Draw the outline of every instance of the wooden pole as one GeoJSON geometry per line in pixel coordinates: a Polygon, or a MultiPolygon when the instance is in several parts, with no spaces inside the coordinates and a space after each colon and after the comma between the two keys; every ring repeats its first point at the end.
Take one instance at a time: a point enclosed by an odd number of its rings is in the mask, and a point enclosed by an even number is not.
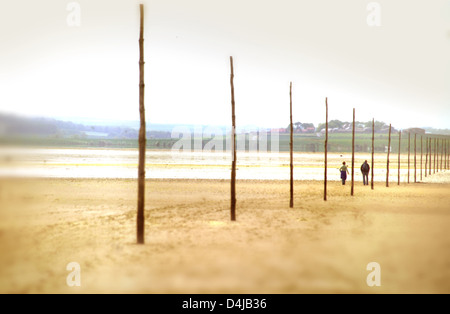
{"type": "Polygon", "coordinates": [[[408,179],[407,181],[409,185],[410,182],[410,132],[408,132],[408,179]]]}
{"type": "Polygon", "coordinates": [[[425,145],[427,148],[425,155],[425,179],[428,175],[428,172],[427,174],[428,168],[428,137],[425,137],[425,145]]]}
{"type": "Polygon", "coordinates": [[[231,182],[231,221],[236,221],[236,156],[236,132],[235,109],[234,86],[234,76],[233,59],[230,55],[230,61],[231,73],[230,77],[231,93],[232,118],[232,130],[231,134],[232,138],[232,161],[231,182]]]}
{"type": "Polygon", "coordinates": [[[140,53],[139,70],[140,74],[139,93],[140,128],[139,135],[139,154],[138,177],[138,198],[137,221],[137,244],[144,244],[145,242],[144,206],[145,202],[145,165],[146,143],[146,132],[145,111],[144,98],[145,94],[144,71],[144,29],[144,5],[140,4],[140,37],[139,41],[140,53]]]}
{"type": "Polygon", "coordinates": [[[448,169],[448,165],[449,167],[448,162],[448,138],[445,142],[445,169],[449,170],[448,169]]]}
{"type": "Polygon", "coordinates": [[[434,138],[434,155],[433,170],[433,174],[437,173],[436,172],[436,138],[434,138]]]}
{"type": "Polygon", "coordinates": [[[448,138],[447,141],[447,171],[450,166],[449,163],[450,163],[449,156],[450,156],[448,152],[448,138]]]}
{"type": "Polygon", "coordinates": [[[447,139],[442,140],[444,141],[444,170],[447,170],[447,139]]]}
{"type": "Polygon", "coordinates": [[[417,135],[415,132],[414,137],[414,181],[416,184],[417,180],[417,163],[416,159],[417,155],[416,148],[416,142],[417,136],[415,135],[417,135]]]}
{"type": "Polygon", "coordinates": [[[447,168],[447,158],[446,160],[447,156],[447,140],[445,139],[443,139],[443,147],[444,145],[443,152],[443,156],[444,160],[443,165],[443,169],[446,170],[447,168]]]}
{"type": "Polygon", "coordinates": [[[399,141],[398,158],[398,185],[400,185],[400,178],[401,162],[401,136],[402,132],[400,130],[399,132],[399,141]]]}
{"type": "Polygon", "coordinates": [[[436,156],[437,156],[436,159],[436,172],[439,173],[439,140],[437,137],[436,142],[436,153],[437,151],[436,156]]]}
{"type": "Polygon", "coordinates": [[[440,168],[441,172],[443,169],[443,148],[444,146],[443,139],[441,139],[441,155],[440,168]]]}
{"type": "Polygon", "coordinates": [[[436,172],[439,173],[439,139],[436,139],[436,172]]]}
{"type": "Polygon", "coordinates": [[[444,139],[444,169],[447,170],[447,139],[444,139]]]}
{"type": "Polygon", "coordinates": [[[327,201],[327,160],[328,142],[328,108],[327,97],[326,100],[326,122],[325,141],[325,148],[324,146],[325,157],[324,168],[325,166],[324,175],[324,201],[327,201]]]}
{"type": "Polygon", "coordinates": [[[440,140],[436,139],[436,171],[438,174],[439,170],[439,141],[440,140]]]}
{"type": "Polygon", "coordinates": [[[429,138],[429,145],[428,143],[429,147],[429,174],[431,177],[432,169],[432,140],[433,139],[429,138]]]}
{"type": "Polygon", "coordinates": [[[448,168],[447,158],[448,154],[448,141],[446,138],[444,142],[445,144],[445,156],[444,169],[447,170],[448,168]]]}
{"type": "Polygon", "coordinates": [[[290,82],[290,208],[294,208],[294,176],[293,153],[293,126],[292,105],[292,82],[290,82]]]}
{"type": "Polygon", "coordinates": [[[423,163],[422,165],[423,157],[423,138],[421,134],[420,145],[421,150],[420,163],[420,181],[422,181],[423,177],[422,178],[422,173],[423,163]]]}
{"type": "Polygon", "coordinates": [[[386,181],[386,187],[389,187],[389,160],[390,156],[391,140],[391,125],[390,123],[389,132],[388,146],[387,159],[387,164],[386,181]]]}
{"type": "Polygon", "coordinates": [[[371,159],[372,157],[371,164],[371,189],[374,190],[374,130],[375,126],[374,122],[374,118],[373,117],[372,126],[372,150],[371,159]]]}
{"type": "Polygon", "coordinates": [[[351,196],[354,196],[354,168],[355,144],[355,108],[353,108],[353,116],[352,135],[352,173],[351,192],[351,196]]]}

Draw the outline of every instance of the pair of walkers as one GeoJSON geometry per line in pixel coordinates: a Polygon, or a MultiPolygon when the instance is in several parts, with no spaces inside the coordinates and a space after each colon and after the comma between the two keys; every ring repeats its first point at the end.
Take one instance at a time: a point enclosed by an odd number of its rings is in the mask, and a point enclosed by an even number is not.
{"type": "MultiPolygon", "coordinates": [[[[365,161],[361,166],[361,171],[363,175],[363,183],[364,185],[368,185],[369,183],[368,175],[370,171],[370,167],[366,159],[365,161]]],[[[349,172],[348,167],[347,167],[345,162],[343,162],[343,164],[339,170],[340,170],[341,174],[342,185],[345,185],[345,183],[347,179],[347,174],[349,174],[349,172]]]]}

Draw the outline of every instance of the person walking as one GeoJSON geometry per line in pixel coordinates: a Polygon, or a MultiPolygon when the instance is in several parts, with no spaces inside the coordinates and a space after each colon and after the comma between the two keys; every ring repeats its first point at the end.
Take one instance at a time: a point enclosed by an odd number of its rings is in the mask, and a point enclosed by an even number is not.
{"type": "Polygon", "coordinates": [[[341,173],[342,186],[343,185],[345,185],[345,181],[347,180],[347,174],[349,174],[348,167],[347,167],[345,162],[343,162],[343,163],[340,169],[339,169],[341,173]]]}
{"type": "Polygon", "coordinates": [[[369,185],[369,181],[368,176],[370,171],[370,167],[366,159],[363,164],[361,166],[361,170],[363,177],[363,184],[365,185],[369,185]]]}

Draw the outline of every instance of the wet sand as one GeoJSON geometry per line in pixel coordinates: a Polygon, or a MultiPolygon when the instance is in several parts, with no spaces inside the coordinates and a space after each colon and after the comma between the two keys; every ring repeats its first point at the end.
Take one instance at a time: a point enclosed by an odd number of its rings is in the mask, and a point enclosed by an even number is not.
{"type": "MultiPolygon", "coordinates": [[[[329,182],[328,202],[323,201],[323,183],[319,181],[296,181],[295,186],[295,208],[289,209],[289,181],[237,181],[237,222],[229,220],[229,180],[147,180],[146,205],[146,245],[135,245],[137,181],[127,179],[0,179],[0,293],[450,293],[450,183],[393,184],[387,189],[383,183],[376,183],[374,191],[357,182],[354,197],[350,197],[350,185],[343,186],[338,182],[329,182]],[[365,281],[370,272],[365,268],[369,262],[377,262],[381,267],[381,287],[369,287],[365,281]],[[81,287],[69,287],[65,281],[70,272],[65,267],[71,262],[78,262],[81,268],[81,287]]],[[[449,172],[433,176],[448,183],[449,172]]]]}

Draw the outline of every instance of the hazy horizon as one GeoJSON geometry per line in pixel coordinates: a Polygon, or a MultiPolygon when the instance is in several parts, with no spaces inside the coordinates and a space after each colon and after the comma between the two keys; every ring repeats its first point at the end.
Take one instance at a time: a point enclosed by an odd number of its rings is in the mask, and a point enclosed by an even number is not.
{"type": "Polygon", "coordinates": [[[426,1],[376,1],[380,8],[380,26],[370,26],[367,20],[372,13],[367,6],[371,1],[348,0],[336,2],[331,0],[311,1],[236,1],[177,0],[167,1],[87,1],[26,0],[18,2],[2,2],[0,13],[0,111],[32,116],[65,117],[106,120],[138,120],[138,69],[139,3],[145,4],[146,117],[149,124],[229,125],[230,115],[229,55],[234,57],[237,125],[283,126],[289,125],[289,82],[293,82],[294,121],[317,123],[324,122],[325,97],[329,97],[329,120],[350,121],[355,107],[357,121],[376,120],[391,123],[398,128],[420,127],[449,128],[450,100],[450,3],[444,0],[426,1]],[[69,25],[75,10],[67,5],[72,1],[79,5],[79,25],[69,25]]]}
{"type": "MultiPolygon", "coordinates": [[[[104,119],[100,118],[78,117],[45,116],[41,115],[25,115],[3,112],[0,111],[0,115],[10,115],[18,118],[31,119],[53,119],[57,121],[70,122],[87,126],[110,126],[127,127],[139,129],[140,125],[140,121],[137,119],[104,119]]],[[[165,130],[166,132],[167,127],[208,127],[231,128],[231,124],[202,124],[180,123],[147,123],[146,126],[147,130],[151,130],[153,126],[158,126],[155,130],[165,130]]],[[[269,125],[247,124],[237,126],[237,130],[246,130],[248,131],[256,129],[268,129],[287,128],[289,125],[269,125]]],[[[414,125],[403,128],[399,128],[395,125],[391,126],[399,130],[404,130],[412,128],[432,129],[439,130],[445,130],[450,131],[448,128],[436,128],[432,126],[422,125],[414,125]]],[[[316,123],[309,121],[298,121],[294,120],[294,123],[300,122],[303,123],[313,123],[316,128],[323,122],[316,123]]],[[[351,119],[344,120],[334,119],[330,120],[338,120],[347,123],[351,123],[351,119]]],[[[386,121],[375,120],[375,122],[382,122],[388,124],[386,121]]],[[[356,120],[356,122],[370,122],[368,121],[356,120]]]]}

